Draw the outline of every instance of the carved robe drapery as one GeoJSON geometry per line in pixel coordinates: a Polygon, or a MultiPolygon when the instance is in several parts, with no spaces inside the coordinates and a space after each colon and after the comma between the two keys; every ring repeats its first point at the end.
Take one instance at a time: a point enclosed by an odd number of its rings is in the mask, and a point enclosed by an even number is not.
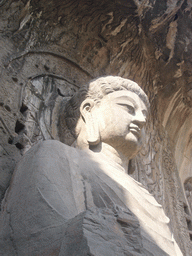
{"type": "Polygon", "coordinates": [[[130,177],[116,164],[107,162],[106,157],[90,151],[78,150],[67,146],[57,141],[45,141],[34,146],[25,156],[16,169],[12,182],[3,203],[1,219],[1,231],[0,250],[3,255],[65,255],[128,255],[183,255],[175,251],[177,246],[172,236],[168,226],[169,219],[165,216],[163,209],[141,184],[130,177]]]}

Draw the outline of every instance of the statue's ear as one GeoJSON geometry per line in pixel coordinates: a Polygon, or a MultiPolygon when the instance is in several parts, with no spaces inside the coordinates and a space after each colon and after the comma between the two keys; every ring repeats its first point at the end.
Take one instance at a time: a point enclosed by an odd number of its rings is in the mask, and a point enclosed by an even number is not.
{"type": "Polygon", "coordinates": [[[87,143],[88,141],[89,145],[96,145],[98,144],[100,140],[99,129],[97,119],[93,112],[94,105],[95,107],[95,102],[91,99],[87,99],[83,101],[80,108],[81,115],[85,123],[86,131],[87,143]]]}

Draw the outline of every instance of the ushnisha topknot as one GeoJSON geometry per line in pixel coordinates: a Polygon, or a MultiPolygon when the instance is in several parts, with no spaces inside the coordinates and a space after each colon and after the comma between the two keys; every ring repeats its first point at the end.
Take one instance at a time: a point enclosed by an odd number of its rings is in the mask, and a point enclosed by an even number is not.
{"type": "Polygon", "coordinates": [[[148,98],[144,91],[143,91],[139,85],[131,80],[119,77],[120,76],[108,76],[104,77],[101,77],[93,80],[81,87],[77,93],[66,103],[64,114],[65,121],[68,128],[76,138],[78,134],[75,133],[75,130],[77,122],[80,116],[80,106],[83,101],[88,98],[89,98],[93,100],[98,103],[99,103],[102,98],[106,95],[113,92],[123,90],[129,91],[133,92],[139,96],[142,101],[143,101],[149,111],[149,103],[148,98]]]}

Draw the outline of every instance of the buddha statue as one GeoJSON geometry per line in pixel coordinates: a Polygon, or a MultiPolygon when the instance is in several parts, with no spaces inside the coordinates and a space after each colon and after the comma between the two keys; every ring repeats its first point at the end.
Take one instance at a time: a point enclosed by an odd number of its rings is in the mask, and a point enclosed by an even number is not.
{"type": "Polygon", "coordinates": [[[128,175],[128,163],[138,152],[142,144],[143,131],[149,112],[149,104],[147,96],[141,88],[133,81],[119,77],[108,76],[96,79],[80,89],[78,93],[70,99],[61,115],[67,126],[76,139],[75,148],[55,140],[49,140],[38,143],[27,152],[16,168],[9,188],[5,195],[2,205],[0,224],[0,255],[8,256],[12,255],[25,256],[73,256],[90,255],[99,256],[147,255],[145,256],[183,255],[174,239],[169,227],[169,220],[162,207],[155,199],[143,186],[128,175]]]}

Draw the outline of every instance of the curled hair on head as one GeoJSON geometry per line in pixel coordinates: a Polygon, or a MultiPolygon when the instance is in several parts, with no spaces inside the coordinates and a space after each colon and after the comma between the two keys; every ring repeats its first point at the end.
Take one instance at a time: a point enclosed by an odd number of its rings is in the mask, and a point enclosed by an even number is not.
{"type": "Polygon", "coordinates": [[[116,76],[105,76],[107,77],[102,77],[95,79],[91,81],[87,84],[81,87],[77,93],[68,101],[65,107],[64,113],[63,113],[65,121],[67,127],[75,138],[78,136],[75,131],[76,126],[78,121],[80,117],[80,108],[81,104],[86,98],[90,98],[96,102],[100,102],[101,99],[106,95],[113,92],[123,90],[129,91],[133,92],[139,96],[141,100],[145,103],[145,104],[148,110],[149,108],[149,103],[148,98],[144,91],[140,88],[138,84],[128,79],[123,78],[116,76]]]}

